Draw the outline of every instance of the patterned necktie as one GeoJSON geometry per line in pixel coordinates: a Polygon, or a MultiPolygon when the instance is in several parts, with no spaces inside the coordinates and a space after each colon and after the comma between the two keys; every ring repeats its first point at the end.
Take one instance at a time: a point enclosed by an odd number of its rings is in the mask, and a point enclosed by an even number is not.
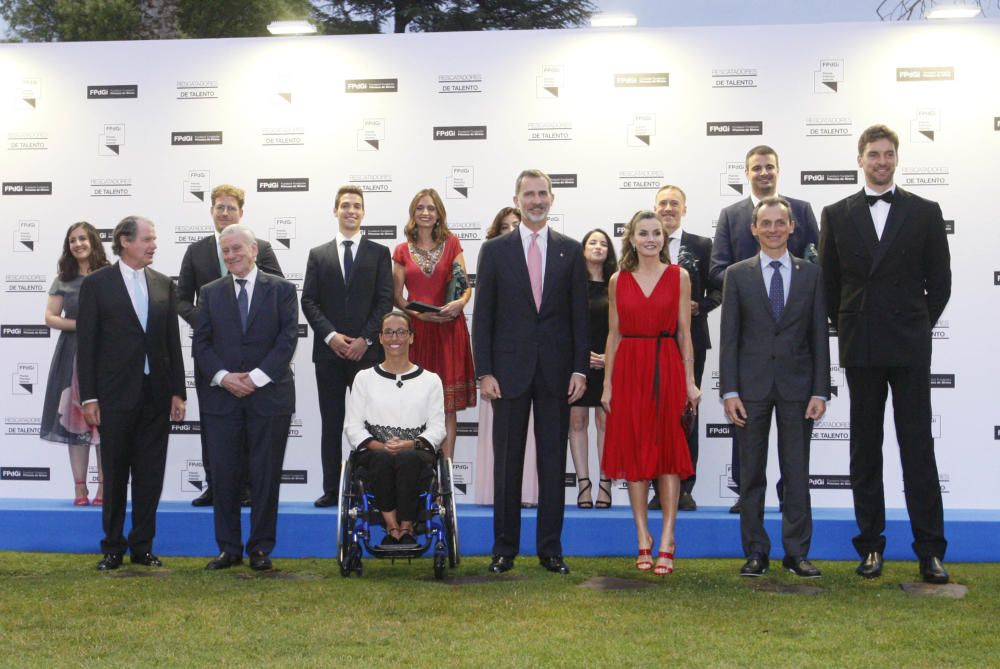
{"type": "Polygon", "coordinates": [[[540,309],[542,297],[542,262],[540,249],[538,245],[537,240],[539,233],[536,232],[531,234],[531,240],[528,248],[527,257],[527,265],[532,292],[536,306],[536,309],[540,309]]]}
{"type": "Polygon", "coordinates": [[[781,319],[784,307],[784,291],[783,280],[780,270],[782,262],[774,260],[769,265],[773,270],[770,285],[769,296],[773,315],[776,321],[781,319]]]}
{"type": "Polygon", "coordinates": [[[344,248],[344,256],[343,261],[344,279],[346,285],[349,281],[354,259],[351,248],[353,244],[353,240],[346,240],[343,242],[344,248]]]}
{"type": "MultiPolygon", "coordinates": [[[[144,272],[140,270],[133,272],[133,285],[134,303],[138,319],[144,332],[146,331],[148,318],[148,297],[145,291],[144,280],[144,272]]],[[[144,374],[148,375],[150,372],[148,354],[144,361],[144,374]]]]}
{"type": "Polygon", "coordinates": [[[246,287],[247,279],[235,279],[239,286],[239,292],[237,298],[238,305],[243,332],[246,332],[249,308],[249,302],[246,287]]]}

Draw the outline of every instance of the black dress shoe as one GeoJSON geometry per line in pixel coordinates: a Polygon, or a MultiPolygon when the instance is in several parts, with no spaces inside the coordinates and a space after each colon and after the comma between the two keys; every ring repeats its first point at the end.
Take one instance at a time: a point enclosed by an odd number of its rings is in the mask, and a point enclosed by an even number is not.
{"type": "Polygon", "coordinates": [[[230,553],[223,551],[215,558],[208,562],[205,568],[207,570],[217,570],[229,568],[242,563],[242,555],[230,553]]]}
{"type": "Polygon", "coordinates": [[[491,573],[498,574],[506,572],[512,569],[514,565],[514,558],[508,556],[494,555],[488,569],[491,573]]]}
{"type": "Polygon", "coordinates": [[[249,559],[251,569],[257,571],[267,571],[273,568],[272,562],[268,555],[261,551],[256,551],[251,553],[249,559]]]}
{"type": "Polygon", "coordinates": [[[209,487],[204,490],[199,496],[192,500],[191,505],[197,507],[207,507],[213,505],[213,496],[212,489],[209,487]]]}
{"type": "Polygon", "coordinates": [[[678,504],[678,510],[683,511],[693,511],[697,510],[697,505],[691,493],[686,492],[682,492],[679,497],[678,504]]]}
{"type": "Polygon", "coordinates": [[[252,502],[250,493],[249,489],[245,489],[242,493],[241,497],[240,502],[241,507],[246,508],[252,506],[252,502]]]}
{"type": "Polygon", "coordinates": [[[540,557],[539,562],[547,571],[565,575],[570,573],[570,569],[563,560],[562,556],[552,556],[550,557],[540,557]]]}
{"type": "Polygon", "coordinates": [[[100,571],[105,571],[118,569],[123,563],[123,555],[116,553],[105,553],[102,558],[97,564],[96,569],[100,571]]]}
{"type": "Polygon", "coordinates": [[[784,569],[802,578],[820,578],[822,574],[820,570],[810,563],[808,559],[804,556],[786,556],[783,560],[783,565],[784,569]]]}
{"type": "Polygon", "coordinates": [[[739,499],[738,501],[730,507],[729,512],[731,514],[741,514],[741,505],[739,499]]]}
{"type": "Polygon", "coordinates": [[[134,564],[150,567],[161,567],[162,563],[160,559],[149,551],[141,555],[131,554],[130,561],[134,564]]]}
{"type": "Polygon", "coordinates": [[[314,506],[319,508],[336,507],[338,506],[339,501],[336,493],[327,492],[314,502],[314,506]]]}
{"type": "Polygon", "coordinates": [[[740,570],[740,576],[753,577],[759,577],[764,575],[768,571],[769,565],[769,558],[760,554],[751,554],[740,570]]]}
{"type": "Polygon", "coordinates": [[[875,551],[867,554],[863,558],[856,569],[856,573],[862,577],[870,579],[880,577],[882,573],[883,559],[881,552],[875,551]]]}
{"type": "Polygon", "coordinates": [[[949,575],[943,564],[941,559],[937,557],[931,557],[920,559],[920,573],[924,582],[935,584],[947,584],[949,581],[949,575]]]}

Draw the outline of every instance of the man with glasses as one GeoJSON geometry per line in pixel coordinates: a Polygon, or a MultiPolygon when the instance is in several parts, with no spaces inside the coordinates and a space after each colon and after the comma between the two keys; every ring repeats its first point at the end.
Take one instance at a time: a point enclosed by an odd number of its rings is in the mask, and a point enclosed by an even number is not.
{"type": "MultiPolygon", "coordinates": [[[[244,213],[244,190],[228,184],[222,184],[212,190],[210,212],[214,223],[215,233],[189,245],[182,260],[177,291],[179,313],[192,329],[196,329],[200,304],[198,299],[201,289],[207,284],[228,274],[220,248],[220,232],[228,225],[240,223],[244,213]]],[[[205,487],[200,495],[192,501],[192,506],[212,506],[213,502],[211,464],[204,432],[201,432],[202,463],[205,473],[205,487]]],[[[284,277],[270,242],[258,240],[257,266],[262,271],[275,276],[284,277]]],[[[200,408],[206,385],[195,361],[194,378],[200,408]]],[[[246,471],[244,470],[241,489],[244,493],[241,501],[243,506],[250,506],[250,499],[246,471]]]]}

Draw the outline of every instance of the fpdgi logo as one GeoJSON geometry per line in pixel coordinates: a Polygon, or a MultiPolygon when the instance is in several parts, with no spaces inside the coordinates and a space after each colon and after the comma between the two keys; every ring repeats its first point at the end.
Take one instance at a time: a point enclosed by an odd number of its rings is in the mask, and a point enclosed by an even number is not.
{"type": "Polygon", "coordinates": [[[16,364],[16,369],[12,374],[12,394],[17,395],[29,395],[33,394],[33,388],[38,382],[38,363],[28,363],[20,362],[16,364]]]}

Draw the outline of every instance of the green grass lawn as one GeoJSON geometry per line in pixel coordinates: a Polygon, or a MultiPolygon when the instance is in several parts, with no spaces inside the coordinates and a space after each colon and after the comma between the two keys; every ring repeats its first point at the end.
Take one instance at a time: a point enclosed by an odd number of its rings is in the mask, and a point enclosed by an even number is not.
{"type": "Polygon", "coordinates": [[[258,575],[243,566],[220,572],[203,571],[207,558],[164,558],[166,568],[155,570],[129,565],[109,575],[94,570],[98,555],[0,553],[0,634],[2,666],[305,667],[433,666],[450,667],[756,667],[1000,667],[1000,564],[949,564],[954,581],[968,587],[966,598],[920,597],[904,593],[899,584],[917,580],[916,562],[888,562],[884,578],[866,582],[853,574],[854,563],[817,562],[825,577],[807,583],[778,571],[762,579],[740,579],[737,560],[678,560],[675,574],[662,578],[637,573],[626,558],[570,558],[570,576],[551,575],[526,555],[508,575],[486,578],[487,557],[468,558],[442,582],[433,580],[429,559],[395,564],[366,558],[364,577],[341,578],[335,560],[275,560],[276,574],[258,575]],[[597,591],[583,584],[595,577],[618,577],[651,587],[597,591]],[[814,595],[770,591],[800,585],[818,586],[814,595]]]}

